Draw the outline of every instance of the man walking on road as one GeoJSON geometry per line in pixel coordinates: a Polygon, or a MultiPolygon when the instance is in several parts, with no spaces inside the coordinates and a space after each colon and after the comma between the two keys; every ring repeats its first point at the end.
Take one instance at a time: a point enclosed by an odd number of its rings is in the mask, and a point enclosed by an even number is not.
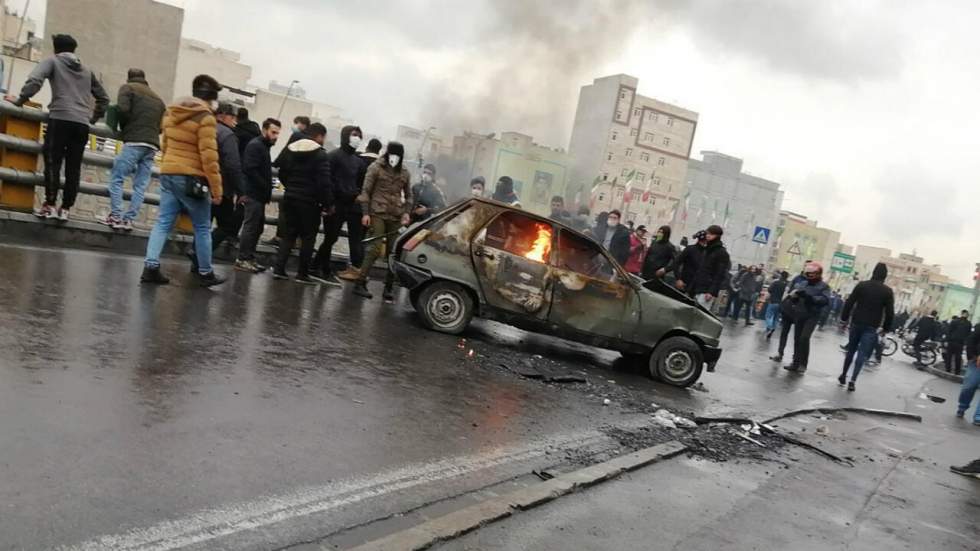
{"type": "Polygon", "coordinates": [[[218,150],[223,184],[222,203],[212,209],[217,224],[212,234],[212,249],[216,250],[228,238],[237,238],[241,223],[236,206],[236,200],[243,195],[244,186],[241,161],[239,153],[240,149],[235,130],[238,122],[235,108],[229,103],[220,103],[216,116],[218,122],[217,131],[218,150]]]}
{"type": "Polygon", "coordinates": [[[167,109],[162,125],[163,130],[159,212],[157,221],[152,230],[147,245],[145,265],[141,279],[141,283],[166,284],[170,281],[160,272],[160,257],[168,236],[181,210],[189,213],[193,226],[199,278],[202,286],[208,287],[222,283],[224,279],[215,275],[212,268],[211,221],[211,205],[220,204],[223,192],[217,142],[216,120],[213,114],[221,86],[214,78],[207,75],[198,75],[192,82],[193,96],[179,99],[167,109]]]}
{"type": "Polygon", "coordinates": [[[84,66],[75,53],[77,42],[70,35],[56,34],[52,38],[55,55],[40,62],[28,76],[18,98],[10,98],[15,106],[20,107],[41,90],[45,79],[50,82],[52,99],[48,106],[49,117],[43,145],[44,159],[45,201],[35,215],[42,218],[57,218],[66,222],[76,199],[80,182],[82,158],[89,134],[89,125],[94,124],[104,115],[109,103],[109,97],[92,71],[84,66]],[[60,183],[62,163],[65,167],[65,182],[61,207],[55,210],[60,183]],[[90,106],[93,96],[95,100],[94,112],[90,106]]]}
{"type": "Polygon", "coordinates": [[[964,345],[971,332],[971,328],[969,318],[969,312],[966,310],[962,310],[960,317],[956,318],[950,322],[947,332],[947,354],[945,360],[945,368],[947,372],[952,372],[958,375],[962,375],[963,362],[962,358],[964,345]]]}
{"type": "Polygon", "coordinates": [[[287,279],[286,264],[297,237],[301,238],[301,244],[296,282],[306,284],[316,284],[309,276],[309,267],[320,222],[321,213],[329,212],[333,203],[330,186],[331,173],[327,152],[322,148],[327,131],[321,123],[312,123],[306,130],[307,137],[290,144],[280,158],[280,170],[285,176],[285,192],[281,210],[282,236],[277,254],[273,277],[277,279],[287,279]]]}
{"type": "Polygon", "coordinates": [[[722,228],[717,225],[707,227],[705,240],[706,244],[702,256],[701,261],[691,283],[693,296],[699,304],[710,310],[712,303],[718,295],[731,266],[730,257],[721,239],[724,233],[722,228]]]}
{"type": "Polygon", "coordinates": [[[255,251],[260,237],[264,229],[265,207],[271,200],[273,183],[270,149],[277,142],[282,124],[278,120],[269,118],[262,122],[262,136],[254,139],[247,145],[242,163],[244,176],[244,195],[238,200],[243,206],[243,224],[241,232],[239,253],[235,266],[236,270],[254,273],[258,273],[266,269],[255,262],[255,251]]]}
{"type": "MultiPolygon", "coordinates": [[[[362,192],[357,199],[363,210],[362,225],[370,229],[369,234],[374,240],[370,245],[360,269],[360,277],[353,291],[357,296],[368,299],[374,298],[366,286],[370,271],[377,259],[381,256],[383,248],[390,248],[399,229],[409,223],[409,210],[413,202],[410,180],[410,174],[403,166],[404,146],[398,142],[389,142],[385,154],[368,168],[362,192]]],[[[386,274],[383,298],[388,304],[394,301],[393,289],[394,279],[393,274],[389,269],[386,274]]]]}
{"type": "Polygon", "coordinates": [[[159,149],[160,124],[166,109],[165,103],[148,85],[142,69],[129,69],[127,83],[121,86],[117,98],[117,106],[120,129],[118,137],[124,144],[122,150],[114,159],[109,187],[110,201],[110,212],[98,222],[116,229],[131,231],[133,222],[139,213],[152,173],[154,158],[159,149]],[[132,175],[132,193],[128,210],[123,214],[123,186],[125,178],[132,175]]]}
{"type": "MultiPolygon", "coordinates": [[[[362,209],[356,198],[350,208],[346,224],[349,254],[349,266],[345,270],[338,274],[338,278],[348,281],[358,281],[360,277],[360,267],[363,261],[365,250],[363,240],[365,229],[361,223],[362,209]]],[[[358,155],[363,165],[357,181],[357,190],[358,196],[362,190],[367,170],[371,165],[378,160],[382,146],[381,141],[373,137],[369,141],[364,153],[358,155]]]]}
{"type": "Polygon", "coordinates": [[[739,278],[734,284],[737,289],[737,293],[734,298],[735,302],[734,311],[731,318],[737,321],[743,305],[745,306],[745,325],[750,326],[755,324],[751,321],[751,317],[754,307],[756,298],[762,287],[762,280],[756,266],[750,266],[739,278]]]}
{"type": "Polygon", "coordinates": [[[361,226],[360,210],[356,202],[366,170],[365,163],[357,154],[357,148],[360,144],[362,132],[358,126],[344,126],[341,131],[341,146],[326,154],[329,174],[328,185],[333,199],[330,206],[333,210],[326,210],[323,219],[324,238],[317,252],[313,266],[312,278],[328,285],[341,286],[341,282],[333,272],[332,263],[332,249],[339,238],[342,227],[346,224],[349,236],[351,262],[362,261],[360,252],[361,226]]]}
{"type": "Polygon", "coordinates": [[[886,332],[891,330],[894,318],[894,292],[884,283],[887,277],[887,266],[879,262],[873,270],[871,279],[858,284],[851,293],[844,305],[841,316],[841,322],[846,323],[850,320],[849,338],[842,372],[838,379],[841,386],[847,384],[848,391],[854,391],[856,381],[865,362],[871,355],[876,346],[879,330],[886,332]],[[847,383],[847,375],[853,359],[854,369],[847,383]]]}
{"type": "MultiPolygon", "coordinates": [[[[980,388],[980,345],[980,324],[978,324],[966,341],[967,369],[961,387],[956,415],[959,419],[963,417],[969,408],[978,388],[980,388]]],[[[974,425],[980,426],[980,401],[972,417],[974,425]]]]}
{"type": "Polygon", "coordinates": [[[786,290],[789,274],[785,271],[781,271],[778,276],[770,285],[768,291],[768,297],[765,314],[766,328],[766,340],[771,339],[779,320],[780,314],[780,306],[786,290]]]}
{"type": "MultiPolygon", "coordinates": [[[[787,370],[802,374],[806,372],[808,365],[810,340],[819,320],[820,311],[829,304],[831,291],[828,285],[822,280],[823,270],[822,266],[816,262],[811,262],[804,267],[804,279],[796,284],[791,291],[791,295],[798,307],[798,312],[794,317],[793,323],[794,335],[794,351],[792,364],[783,367],[787,370]]],[[[785,346],[785,338],[786,330],[784,325],[784,330],[780,340],[780,358],[785,346]]]]}

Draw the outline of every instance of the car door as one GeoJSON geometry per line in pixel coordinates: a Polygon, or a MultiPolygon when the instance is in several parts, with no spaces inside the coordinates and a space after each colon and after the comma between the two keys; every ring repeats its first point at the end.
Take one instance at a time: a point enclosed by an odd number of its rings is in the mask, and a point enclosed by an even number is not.
{"type": "Polygon", "coordinates": [[[554,236],[554,226],[547,221],[516,211],[504,211],[492,220],[475,237],[472,244],[472,258],[486,302],[491,307],[508,312],[532,317],[543,322],[547,319],[551,296],[550,267],[554,236]]]}
{"type": "Polygon", "coordinates": [[[625,275],[597,243],[564,229],[559,234],[555,258],[553,299],[549,319],[552,324],[559,325],[576,332],[610,339],[632,341],[641,314],[639,298],[636,291],[625,275]]]}

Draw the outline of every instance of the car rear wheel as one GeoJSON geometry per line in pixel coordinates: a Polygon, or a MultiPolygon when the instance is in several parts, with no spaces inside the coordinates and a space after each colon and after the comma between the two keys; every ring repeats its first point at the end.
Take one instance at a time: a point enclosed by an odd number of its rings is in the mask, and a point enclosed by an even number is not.
{"type": "Polygon", "coordinates": [[[416,308],[426,326],[434,330],[451,334],[459,334],[467,327],[474,314],[474,306],[472,298],[466,289],[458,284],[450,282],[435,282],[425,287],[419,295],[416,308]]]}
{"type": "Polygon", "coordinates": [[[682,387],[687,387],[695,383],[699,378],[702,372],[704,363],[703,354],[699,345],[690,338],[681,336],[675,336],[664,340],[655,348],[650,358],[649,369],[653,377],[673,386],[682,387]]]}

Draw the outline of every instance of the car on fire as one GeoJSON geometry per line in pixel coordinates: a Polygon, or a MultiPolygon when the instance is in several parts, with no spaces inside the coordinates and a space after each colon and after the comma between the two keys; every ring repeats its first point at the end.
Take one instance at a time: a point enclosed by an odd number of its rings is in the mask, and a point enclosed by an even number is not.
{"type": "Polygon", "coordinates": [[[712,372],[721,354],[720,337],[722,326],[718,319],[690,298],[658,280],[645,281],[626,273],[597,241],[561,223],[491,200],[475,198],[459,202],[433,217],[412,226],[398,237],[391,250],[390,265],[402,285],[409,289],[412,304],[426,327],[443,333],[460,334],[475,316],[495,320],[523,329],[622,352],[627,358],[642,360],[652,376],[674,386],[687,387],[699,379],[705,367],[712,372]]]}

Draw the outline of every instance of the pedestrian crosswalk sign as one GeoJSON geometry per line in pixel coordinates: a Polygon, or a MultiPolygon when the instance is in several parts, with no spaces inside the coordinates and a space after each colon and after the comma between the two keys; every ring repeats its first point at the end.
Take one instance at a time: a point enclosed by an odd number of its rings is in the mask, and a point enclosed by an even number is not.
{"type": "Polygon", "coordinates": [[[757,226],[756,225],[752,241],[757,243],[764,244],[768,244],[770,235],[770,229],[765,227],[757,226]]]}
{"type": "Polygon", "coordinates": [[[795,241],[790,247],[787,252],[788,254],[793,255],[800,255],[802,254],[800,246],[798,241],[795,241]]]}

